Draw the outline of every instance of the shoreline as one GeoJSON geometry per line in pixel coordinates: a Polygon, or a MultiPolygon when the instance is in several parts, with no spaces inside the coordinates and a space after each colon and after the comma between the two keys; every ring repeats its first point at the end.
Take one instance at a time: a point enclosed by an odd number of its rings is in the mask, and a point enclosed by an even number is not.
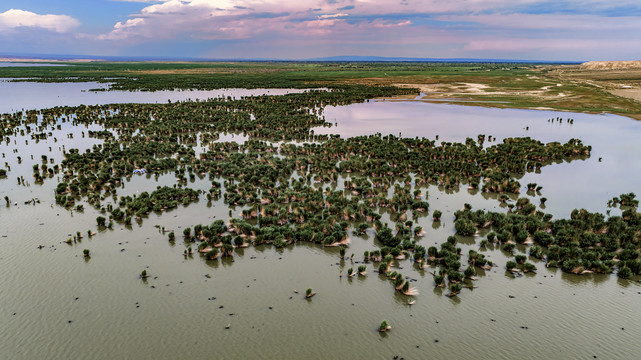
{"type": "Polygon", "coordinates": [[[67,60],[59,59],[53,59],[31,58],[7,57],[0,57],[0,62],[21,63],[68,63],[70,62],[77,63],[104,62],[104,60],[100,59],[65,59],[67,60]]]}
{"type": "Polygon", "coordinates": [[[437,104],[447,104],[463,106],[480,107],[488,108],[505,109],[537,110],[542,111],[554,111],[574,113],[580,113],[598,115],[614,115],[629,118],[636,121],[641,121],[641,114],[634,114],[609,111],[585,111],[574,109],[567,109],[550,107],[534,106],[509,106],[512,104],[508,101],[479,100],[471,98],[467,99],[455,98],[422,98],[418,99],[414,96],[408,95],[399,95],[399,96],[388,98],[380,98],[372,99],[376,102],[421,102],[437,104]]]}

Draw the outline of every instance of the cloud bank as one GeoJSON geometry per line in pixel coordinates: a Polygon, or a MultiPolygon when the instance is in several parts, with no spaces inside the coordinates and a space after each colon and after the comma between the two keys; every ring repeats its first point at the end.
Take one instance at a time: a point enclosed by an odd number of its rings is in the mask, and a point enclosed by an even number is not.
{"type": "Polygon", "coordinates": [[[243,57],[304,58],[339,55],[367,55],[421,57],[472,57],[556,60],[573,60],[613,58],[636,58],[641,52],[641,41],[637,35],[641,30],[641,3],[637,0],[566,0],[561,2],[546,0],[114,0],[104,3],[112,6],[126,5],[140,10],[110,21],[93,33],[75,34],[80,21],[65,15],[41,15],[21,10],[10,10],[0,14],[0,28],[17,32],[26,27],[34,27],[80,39],[85,48],[106,49],[120,55],[176,55],[194,57],[243,57]],[[613,49],[605,53],[599,49],[613,49]]]}
{"type": "Polygon", "coordinates": [[[80,25],[80,22],[71,16],[63,15],[50,15],[52,14],[41,15],[28,11],[16,9],[10,9],[0,14],[0,31],[5,31],[23,28],[39,28],[58,33],[66,33],[80,25]]]}

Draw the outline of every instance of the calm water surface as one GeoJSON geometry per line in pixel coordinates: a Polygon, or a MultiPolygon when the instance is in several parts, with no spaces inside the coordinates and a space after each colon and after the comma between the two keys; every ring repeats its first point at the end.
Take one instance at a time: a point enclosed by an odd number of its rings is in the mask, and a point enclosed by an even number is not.
{"type": "Polygon", "coordinates": [[[0,113],[10,113],[20,111],[24,109],[36,109],[63,106],[94,105],[116,103],[165,103],[169,101],[204,100],[212,98],[232,96],[238,98],[245,96],[272,95],[280,95],[303,92],[305,90],[293,89],[229,89],[207,90],[158,91],[154,92],[136,91],[88,91],[92,89],[108,89],[110,84],[93,82],[51,83],[17,82],[10,82],[10,79],[0,79],[0,113]]]}
{"type": "MultiPolygon", "coordinates": [[[[571,276],[537,263],[538,273],[515,279],[502,270],[508,255],[495,248],[483,252],[501,266],[479,274],[476,290],[464,289],[459,297],[449,298],[433,286],[431,269],[417,270],[408,259],[396,264],[420,291],[413,306],[369,265],[367,277],[339,278],[339,271],[360,265],[339,259],[338,249],[305,244],[280,250],[270,247],[240,249],[233,259],[206,261],[198,255],[183,257],[184,243],[179,239],[172,246],[155,225],[181,233],[182,227],[228,219],[228,207],[221,203],[201,201],[160,215],[154,214],[130,227],[117,225],[71,246],[63,242],[71,234],[95,229],[95,218],[101,214],[90,206],[83,212],[69,212],[55,205],[53,190],[58,181],[52,178],[41,185],[18,186],[16,176],[30,177],[32,165],[44,154],[61,161],[60,147],[87,149],[102,140],[81,137],[80,132],[89,130],[67,124],[46,140],[20,147],[23,164],[17,164],[14,142],[0,144],[0,151],[12,169],[8,177],[0,180],[0,197],[7,195],[19,205],[0,206],[0,359],[112,359],[116,358],[325,359],[392,359],[395,355],[407,359],[559,359],[637,359],[641,348],[638,338],[641,333],[641,288],[637,281],[623,281],[608,275],[571,276]],[[394,329],[381,336],[375,329],[386,318],[394,329]],[[311,301],[302,297],[308,286],[318,293],[311,301]],[[153,276],[144,282],[137,275],[145,268],[153,276]],[[40,198],[40,205],[24,205],[31,198],[40,198]],[[91,259],[83,259],[82,249],[91,249],[91,259]],[[65,138],[72,131],[73,143],[65,138]]],[[[590,159],[546,166],[540,174],[529,174],[519,181],[524,185],[531,181],[543,185],[542,196],[549,197],[547,211],[564,218],[574,206],[603,211],[608,199],[623,192],[641,192],[637,155],[640,123],[622,117],[552,112],[505,110],[405,102],[374,102],[326,109],[325,117],[338,125],[324,130],[346,136],[379,132],[460,141],[481,133],[498,137],[528,136],[548,142],[579,138],[594,148],[590,159]],[[575,118],[574,124],[546,122],[551,117],[575,118]]],[[[418,220],[428,234],[420,241],[425,247],[442,243],[454,230],[450,215],[468,201],[476,208],[501,209],[494,198],[462,190],[448,194],[431,185],[428,200],[431,208],[444,211],[442,224],[434,224],[427,216],[418,220]]],[[[172,173],[158,177],[136,176],[125,182],[118,195],[137,193],[176,183],[172,173]]],[[[363,251],[377,249],[371,232],[365,237],[354,236],[347,252],[360,262],[363,251]]],[[[96,103],[129,102],[130,94],[96,93],[96,103]]],[[[459,237],[463,253],[478,248],[473,237],[459,237]]],[[[21,107],[37,107],[48,100],[34,94],[21,107]]],[[[187,186],[197,189],[208,189],[211,180],[198,178],[187,186]]],[[[67,101],[85,101],[79,91],[67,101]]],[[[238,135],[228,134],[220,137],[236,141],[238,135]]],[[[242,208],[233,208],[233,216],[238,216],[242,208]]],[[[25,138],[17,137],[16,144],[24,144],[25,138]]],[[[164,95],[182,96],[183,91],[164,95]]]]}
{"type": "MultiPolygon", "coordinates": [[[[502,109],[407,101],[373,101],[339,107],[327,107],[324,113],[326,121],[337,124],[331,128],[316,128],[315,133],[338,133],[345,137],[379,133],[435,139],[438,134],[438,141],[463,142],[469,137],[476,140],[478,134],[485,134],[498,140],[484,143],[486,147],[500,142],[507,137],[530,137],[546,143],[555,141],[565,143],[573,138],[582,140],[584,144],[592,146],[591,158],[544,166],[540,174],[529,173],[519,180],[522,185],[533,182],[543,186],[541,195],[548,198],[545,211],[563,217],[568,217],[571,211],[576,208],[605,212],[608,200],[623,193],[634,192],[639,194],[641,190],[641,158],[636,155],[641,153],[641,122],[620,116],[511,109],[502,109]],[[574,119],[573,124],[569,123],[566,119],[574,119]],[[562,123],[555,120],[562,117],[562,123]]],[[[523,187],[522,196],[526,195],[523,187]]]]}
{"type": "Polygon", "coordinates": [[[69,66],[71,65],[63,64],[42,63],[28,63],[8,62],[0,62],[0,67],[31,67],[52,66],[56,67],[63,66],[69,66]]]}

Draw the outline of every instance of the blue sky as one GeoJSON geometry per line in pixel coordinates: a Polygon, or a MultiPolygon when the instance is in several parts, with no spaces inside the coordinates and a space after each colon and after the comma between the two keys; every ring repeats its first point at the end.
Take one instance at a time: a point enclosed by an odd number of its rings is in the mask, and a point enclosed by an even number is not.
{"type": "Polygon", "coordinates": [[[3,0],[0,4],[0,54],[71,54],[75,55],[228,58],[268,58],[299,59],[343,55],[452,58],[501,58],[547,60],[635,60],[641,56],[641,0],[577,0],[555,1],[523,0],[182,0],[3,0]]]}

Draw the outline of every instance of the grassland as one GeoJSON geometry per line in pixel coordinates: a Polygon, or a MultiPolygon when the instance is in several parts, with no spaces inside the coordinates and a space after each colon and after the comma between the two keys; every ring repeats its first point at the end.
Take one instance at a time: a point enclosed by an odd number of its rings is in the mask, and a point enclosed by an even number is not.
{"type": "Polygon", "coordinates": [[[579,66],[570,66],[558,67],[550,70],[549,75],[556,77],[562,81],[570,83],[580,87],[593,87],[618,97],[641,101],[641,62],[596,62],[594,63],[589,63],[579,66]]]}
{"type": "Polygon", "coordinates": [[[292,88],[333,87],[357,84],[375,86],[386,85],[418,89],[427,95],[419,101],[444,101],[467,105],[537,109],[552,109],[593,113],[607,112],[641,119],[641,106],[639,89],[641,85],[641,69],[592,69],[577,65],[507,64],[475,63],[314,63],[292,62],[234,62],[198,63],[126,62],[118,63],[88,62],[84,63],[71,63],[65,67],[10,67],[0,68],[0,77],[43,82],[82,81],[110,82],[113,90],[135,90],[150,91],[172,89],[261,88],[292,88]]]}

